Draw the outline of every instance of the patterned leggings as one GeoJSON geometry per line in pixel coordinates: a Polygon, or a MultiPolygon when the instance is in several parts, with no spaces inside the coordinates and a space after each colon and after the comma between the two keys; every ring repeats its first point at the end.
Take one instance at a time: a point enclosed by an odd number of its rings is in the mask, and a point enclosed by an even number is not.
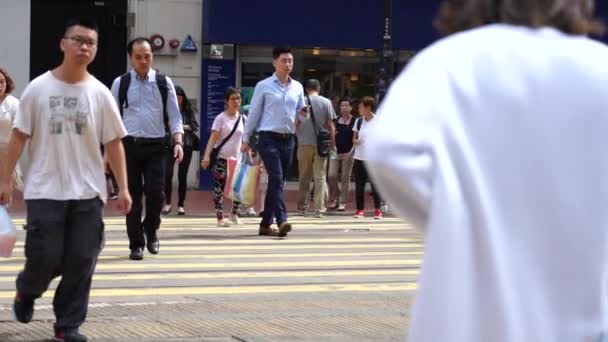
{"type": "MultiPolygon", "coordinates": [[[[223,219],[223,202],[224,198],[223,193],[226,183],[227,175],[227,160],[225,159],[218,158],[216,164],[215,162],[212,168],[212,172],[214,181],[214,200],[216,212],[217,219],[219,220],[223,219]]],[[[235,201],[232,208],[232,214],[236,215],[241,205],[240,203],[235,201]]]]}

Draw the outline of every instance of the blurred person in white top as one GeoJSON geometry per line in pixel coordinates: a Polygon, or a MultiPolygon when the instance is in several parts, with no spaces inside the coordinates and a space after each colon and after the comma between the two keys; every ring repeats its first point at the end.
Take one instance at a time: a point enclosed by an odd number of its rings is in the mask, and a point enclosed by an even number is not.
{"type": "Polygon", "coordinates": [[[365,152],[370,172],[383,196],[395,206],[396,211],[425,232],[425,255],[410,327],[410,342],[460,341],[465,342],[503,342],[608,341],[607,265],[608,247],[608,151],[608,47],[585,36],[602,32],[603,26],[593,20],[593,0],[460,0],[444,2],[435,24],[445,32],[453,34],[419,53],[392,86],[370,129],[365,152]]]}

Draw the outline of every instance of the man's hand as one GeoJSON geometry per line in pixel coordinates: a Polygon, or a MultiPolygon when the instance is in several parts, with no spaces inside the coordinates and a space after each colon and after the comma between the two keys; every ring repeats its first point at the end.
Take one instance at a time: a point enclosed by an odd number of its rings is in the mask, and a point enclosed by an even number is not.
{"type": "Polygon", "coordinates": [[[242,153],[249,153],[251,150],[251,148],[248,143],[242,143],[241,150],[242,153]]]}
{"type": "Polygon", "coordinates": [[[173,156],[175,160],[179,163],[181,163],[183,159],[184,154],[183,149],[181,144],[175,144],[174,149],[174,154],[173,156]]]}
{"type": "Polygon", "coordinates": [[[0,183],[0,205],[8,206],[11,204],[12,198],[12,188],[10,182],[4,182],[0,183]]]}
{"type": "Polygon", "coordinates": [[[127,215],[130,212],[132,204],[132,200],[130,194],[127,190],[120,190],[118,196],[117,201],[117,205],[119,210],[123,215],[127,215]]]}
{"type": "Polygon", "coordinates": [[[309,110],[311,106],[309,105],[305,105],[299,112],[299,114],[304,118],[308,118],[309,114],[309,110]]]}

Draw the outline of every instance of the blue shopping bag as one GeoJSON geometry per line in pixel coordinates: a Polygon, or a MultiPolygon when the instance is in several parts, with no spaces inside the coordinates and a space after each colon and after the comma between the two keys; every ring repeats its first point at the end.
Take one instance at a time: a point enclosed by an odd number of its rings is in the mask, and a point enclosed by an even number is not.
{"type": "Polygon", "coordinates": [[[6,210],[5,206],[0,206],[0,257],[10,257],[16,242],[16,229],[13,223],[11,218],[6,210]]]}

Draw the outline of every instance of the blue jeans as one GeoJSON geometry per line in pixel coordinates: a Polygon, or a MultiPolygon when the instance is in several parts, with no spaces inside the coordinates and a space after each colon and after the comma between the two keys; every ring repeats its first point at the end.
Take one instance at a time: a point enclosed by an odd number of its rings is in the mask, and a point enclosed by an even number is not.
{"type": "Polygon", "coordinates": [[[262,226],[268,226],[272,224],[274,218],[276,218],[276,223],[279,225],[287,221],[287,213],[284,199],[283,186],[292,160],[295,143],[293,134],[283,138],[274,135],[261,132],[257,146],[258,152],[264,164],[265,169],[268,175],[268,186],[264,202],[264,210],[261,223],[262,226]]]}

